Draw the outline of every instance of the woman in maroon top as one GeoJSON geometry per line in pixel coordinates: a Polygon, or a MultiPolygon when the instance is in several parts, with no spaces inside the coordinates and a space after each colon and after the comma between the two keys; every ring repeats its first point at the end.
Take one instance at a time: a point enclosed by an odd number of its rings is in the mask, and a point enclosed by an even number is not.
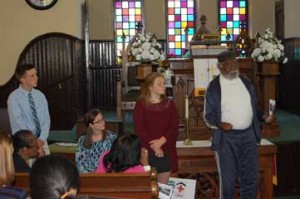
{"type": "Polygon", "coordinates": [[[170,174],[178,171],[177,155],[176,148],[176,143],[178,132],[179,117],[174,102],[166,97],[166,93],[165,80],[162,74],[152,73],[145,78],[144,87],[138,101],[136,103],[133,114],[133,119],[135,131],[140,138],[142,147],[145,148],[149,151],[149,161],[150,165],[156,168],[158,175],[158,182],[167,184],[170,174]]]}

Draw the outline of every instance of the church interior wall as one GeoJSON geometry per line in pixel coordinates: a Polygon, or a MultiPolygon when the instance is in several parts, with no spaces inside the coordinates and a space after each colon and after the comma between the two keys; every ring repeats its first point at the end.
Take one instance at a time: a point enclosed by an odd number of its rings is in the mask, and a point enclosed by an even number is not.
{"type": "MultiPolygon", "coordinates": [[[[85,0],[59,0],[55,6],[48,10],[43,11],[35,10],[28,6],[25,1],[13,0],[2,0],[0,3],[0,22],[3,31],[0,32],[1,44],[2,52],[0,56],[0,66],[1,70],[0,77],[0,85],[4,84],[10,79],[13,74],[20,54],[26,45],[34,38],[40,35],[50,32],[63,32],[77,37],[82,38],[82,4],[85,0]]],[[[89,14],[90,22],[90,40],[113,40],[113,8],[111,0],[89,0],[89,6],[90,10],[89,14]]],[[[252,37],[257,31],[262,32],[265,28],[269,27],[274,30],[275,25],[274,14],[274,8],[275,0],[249,0],[249,33],[252,37]]],[[[147,32],[155,33],[158,39],[166,39],[165,4],[163,0],[144,0],[145,16],[145,26],[147,32]]],[[[199,26],[199,15],[204,13],[208,17],[207,26],[212,32],[216,30],[218,19],[217,0],[210,1],[206,0],[196,0],[197,24],[197,29],[199,26]]],[[[291,26],[286,21],[287,35],[292,35],[291,26]]],[[[295,12],[294,15],[289,14],[287,18],[294,18],[299,13],[295,12]]],[[[297,4],[298,0],[290,0],[297,4]]]]}

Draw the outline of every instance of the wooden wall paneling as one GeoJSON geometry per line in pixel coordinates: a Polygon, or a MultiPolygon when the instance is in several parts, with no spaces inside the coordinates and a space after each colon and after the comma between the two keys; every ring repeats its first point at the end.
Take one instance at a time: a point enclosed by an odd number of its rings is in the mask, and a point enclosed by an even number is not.
{"type": "Polygon", "coordinates": [[[75,37],[61,33],[47,33],[49,34],[42,35],[36,38],[29,43],[23,51],[19,58],[18,65],[25,63],[31,63],[35,65],[38,71],[39,80],[38,87],[45,95],[48,101],[51,120],[51,129],[60,130],[68,130],[72,128],[76,122],[78,116],[83,114],[86,110],[86,101],[84,98],[85,90],[86,90],[84,65],[83,50],[83,42],[75,37]]]}
{"type": "Polygon", "coordinates": [[[285,47],[285,53],[288,58],[288,62],[285,64],[280,66],[280,72],[278,90],[279,95],[278,104],[281,109],[289,111],[296,114],[300,114],[300,102],[299,104],[300,98],[300,61],[300,38],[288,38],[290,39],[285,39],[283,43],[285,47]]]}

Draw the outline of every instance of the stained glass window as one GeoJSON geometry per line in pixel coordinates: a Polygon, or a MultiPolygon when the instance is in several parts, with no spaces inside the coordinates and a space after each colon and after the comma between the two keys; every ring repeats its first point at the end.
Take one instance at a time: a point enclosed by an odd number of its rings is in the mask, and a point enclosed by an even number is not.
{"type": "Polygon", "coordinates": [[[230,36],[230,40],[234,40],[238,36],[240,32],[241,24],[245,26],[246,27],[248,27],[247,17],[248,19],[247,9],[248,5],[247,4],[247,0],[219,0],[219,21],[221,29],[222,29],[221,34],[221,39],[222,41],[226,41],[226,35],[229,34],[230,36]]]}
{"type": "Polygon", "coordinates": [[[184,54],[186,50],[186,38],[189,42],[194,35],[195,29],[195,5],[194,0],[167,0],[167,12],[168,16],[167,21],[167,33],[168,49],[168,53],[176,56],[180,56],[184,54]],[[185,32],[186,26],[188,28],[187,39],[185,32]]]}
{"type": "Polygon", "coordinates": [[[125,47],[127,46],[131,38],[135,35],[136,27],[137,22],[142,22],[142,0],[115,0],[114,7],[115,5],[115,39],[117,47],[117,55],[120,55],[120,51],[121,51],[123,46],[122,45],[123,41],[122,37],[123,33],[123,31],[126,37],[125,40],[125,47]]]}

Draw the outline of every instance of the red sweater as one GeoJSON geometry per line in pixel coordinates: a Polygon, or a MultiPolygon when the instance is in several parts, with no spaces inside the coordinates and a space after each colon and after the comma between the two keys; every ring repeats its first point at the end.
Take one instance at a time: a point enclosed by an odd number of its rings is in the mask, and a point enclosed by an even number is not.
{"type": "Polygon", "coordinates": [[[166,144],[162,145],[162,149],[164,153],[170,156],[171,162],[172,172],[178,172],[178,166],[176,146],[176,142],[178,134],[178,129],[179,119],[176,107],[173,101],[169,99],[167,99],[159,103],[146,105],[141,101],[137,101],[134,109],[133,116],[134,127],[136,133],[139,137],[141,141],[141,145],[148,150],[150,154],[154,154],[154,151],[150,147],[149,142],[154,139],[158,139],[163,135],[166,139],[166,144]]]}

